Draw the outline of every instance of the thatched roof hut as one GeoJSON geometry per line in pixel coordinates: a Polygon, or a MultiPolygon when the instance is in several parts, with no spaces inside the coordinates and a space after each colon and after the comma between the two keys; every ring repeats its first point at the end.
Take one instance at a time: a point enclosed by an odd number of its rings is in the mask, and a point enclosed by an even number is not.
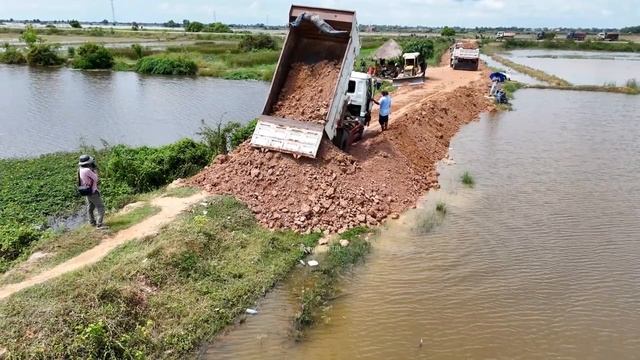
{"type": "Polygon", "coordinates": [[[373,53],[372,58],[376,60],[381,59],[392,59],[397,58],[401,56],[403,52],[401,47],[395,40],[391,39],[387,41],[379,48],[373,53]]]}

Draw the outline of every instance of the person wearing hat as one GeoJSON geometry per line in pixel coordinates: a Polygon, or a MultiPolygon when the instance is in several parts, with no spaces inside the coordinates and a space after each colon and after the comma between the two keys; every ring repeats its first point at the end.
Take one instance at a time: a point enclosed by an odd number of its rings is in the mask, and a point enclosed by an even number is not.
{"type": "Polygon", "coordinates": [[[79,163],[78,176],[79,188],[84,188],[88,190],[85,195],[87,200],[88,212],[90,224],[97,227],[99,229],[105,229],[103,222],[105,211],[104,205],[98,187],[99,177],[98,179],[97,168],[94,158],[88,155],[82,155],[79,159],[79,163]],[[94,210],[97,210],[97,216],[94,216],[94,210]]]}

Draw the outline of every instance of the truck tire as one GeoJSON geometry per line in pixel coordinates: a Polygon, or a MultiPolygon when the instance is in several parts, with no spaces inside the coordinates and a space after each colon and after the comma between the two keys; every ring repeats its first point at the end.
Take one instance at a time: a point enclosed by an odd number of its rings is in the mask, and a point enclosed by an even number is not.
{"type": "Polygon", "coordinates": [[[339,140],[339,147],[342,151],[347,152],[349,148],[349,133],[343,129],[341,131],[340,129],[339,140]]]}
{"type": "Polygon", "coordinates": [[[358,141],[362,140],[364,131],[364,127],[361,127],[356,136],[355,141],[358,141]]]}

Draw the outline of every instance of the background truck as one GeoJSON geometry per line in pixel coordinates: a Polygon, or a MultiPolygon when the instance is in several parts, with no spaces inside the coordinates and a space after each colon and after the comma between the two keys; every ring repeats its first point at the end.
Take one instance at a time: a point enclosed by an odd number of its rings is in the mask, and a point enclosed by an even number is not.
{"type": "Polygon", "coordinates": [[[597,36],[599,40],[606,41],[618,41],[619,39],[619,33],[614,33],[602,32],[597,35],[597,36]]]}
{"type": "Polygon", "coordinates": [[[496,33],[496,39],[499,40],[503,40],[514,39],[516,35],[515,33],[511,32],[505,32],[501,31],[496,33]]]}
{"type": "Polygon", "coordinates": [[[567,34],[566,39],[571,40],[580,41],[584,41],[586,37],[586,32],[578,32],[572,31],[567,34]]]}
{"type": "Polygon", "coordinates": [[[450,65],[454,70],[458,70],[462,69],[467,70],[478,70],[479,64],[480,51],[475,43],[456,43],[451,49],[450,65]]]}
{"type": "Polygon", "coordinates": [[[355,141],[362,137],[364,126],[370,118],[374,88],[373,80],[368,74],[352,72],[360,47],[360,43],[355,12],[293,5],[289,13],[290,28],[285,40],[262,114],[258,118],[258,122],[251,141],[252,146],[285,152],[308,157],[315,158],[324,133],[336,145],[345,150],[355,141]],[[291,65],[296,63],[313,64],[323,61],[337,61],[340,65],[340,71],[332,93],[324,123],[310,122],[272,116],[274,107],[287,80],[291,65]]]}

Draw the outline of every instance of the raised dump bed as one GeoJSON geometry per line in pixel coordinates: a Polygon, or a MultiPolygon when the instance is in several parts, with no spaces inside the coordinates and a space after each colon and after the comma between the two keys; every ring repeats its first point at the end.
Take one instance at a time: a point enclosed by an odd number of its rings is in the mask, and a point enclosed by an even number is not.
{"type": "Polygon", "coordinates": [[[289,13],[290,29],[283,46],[266,103],[257,125],[251,141],[253,146],[281,151],[309,157],[315,157],[324,133],[332,140],[341,133],[341,120],[348,101],[347,91],[349,80],[359,48],[358,25],[353,11],[338,10],[298,6],[292,6],[289,13]]]}

